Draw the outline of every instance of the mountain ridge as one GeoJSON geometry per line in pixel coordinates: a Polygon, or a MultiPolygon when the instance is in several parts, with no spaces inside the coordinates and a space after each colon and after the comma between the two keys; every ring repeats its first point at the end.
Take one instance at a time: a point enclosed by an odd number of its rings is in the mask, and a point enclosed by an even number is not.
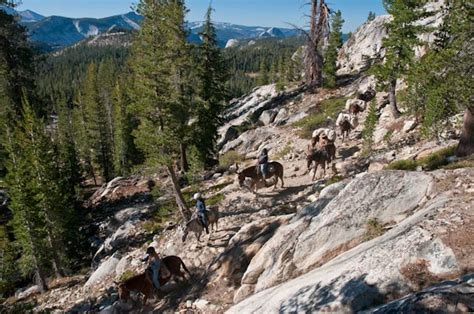
{"type": "MultiPolygon", "coordinates": [[[[46,17],[30,10],[20,11],[16,11],[10,8],[0,7],[10,14],[18,14],[20,21],[28,30],[30,40],[38,46],[44,47],[48,50],[55,50],[64,48],[75,44],[82,40],[108,32],[112,28],[123,30],[136,30],[140,28],[140,23],[143,18],[134,12],[130,12],[122,14],[101,18],[73,18],[54,15],[46,17]]],[[[272,37],[277,38],[285,38],[297,35],[299,31],[295,29],[257,26],[248,26],[235,24],[224,22],[214,22],[215,26],[219,45],[224,48],[228,41],[233,39],[236,40],[272,37]]],[[[187,22],[189,33],[188,38],[190,42],[200,42],[199,34],[205,24],[201,21],[187,22]]]]}

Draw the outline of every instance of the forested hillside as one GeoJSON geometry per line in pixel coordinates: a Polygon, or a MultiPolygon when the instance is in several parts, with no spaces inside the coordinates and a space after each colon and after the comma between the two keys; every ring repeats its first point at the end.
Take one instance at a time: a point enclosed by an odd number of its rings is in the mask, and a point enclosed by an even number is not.
{"type": "MultiPolygon", "coordinates": [[[[291,37],[285,39],[271,38],[248,42],[244,42],[239,46],[223,50],[223,56],[229,68],[231,75],[227,85],[227,99],[239,97],[249,92],[257,86],[280,81],[278,73],[283,73],[283,82],[298,80],[298,71],[302,65],[302,53],[295,54],[304,43],[303,37],[291,37]]],[[[106,61],[116,74],[126,73],[126,62],[130,52],[130,48],[127,43],[130,38],[121,35],[120,42],[102,45],[98,43],[90,44],[90,40],[58,52],[38,56],[37,75],[36,83],[39,95],[49,109],[54,109],[50,106],[60,99],[71,100],[78,88],[84,80],[88,63],[99,64],[106,61]]],[[[102,86],[109,85],[112,83],[105,81],[99,81],[102,86]]]]}

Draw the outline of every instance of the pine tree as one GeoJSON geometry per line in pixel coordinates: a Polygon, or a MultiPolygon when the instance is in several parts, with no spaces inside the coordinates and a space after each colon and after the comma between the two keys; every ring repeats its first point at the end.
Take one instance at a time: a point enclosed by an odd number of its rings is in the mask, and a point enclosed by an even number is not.
{"type": "MultiPolygon", "coordinates": [[[[4,146],[8,122],[17,119],[21,116],[21,98],[24,87],[27,93],[33,88],[33,53],[28,44],[25,28],[18,24],[14,16],[7,14],[4,10],[0,10],[0,124],[5,127],[0,128],[0,175],[4,175],[6,171],[6,163],[8,155],[4,146]]],[[[3,1],[5,5],[13,6],[11,1],[3,1]]],[[[38,112],[38,107],[34,109],[38,112]]]]}
{"type": "Polygon", "coordinates": [[[212,8],[209,7],[206,15],[204,27],[200,35],[203,43],[199,46],[198,69],[199,84],[198,93],[202,103],[197,112],[197,136],[193,139],[193,143],[197,148],[201,159],[204,163],[209,164],[216,154],[216,145],[218,137],[218,128],[222,122],[220,117],[224,107],[224,103],[226,96],[226,82],[228,78],[228,71],[218,45],[216,31],[211,19],[212,8]]]}
{"type": "Polygon", "coordinates": [[[141,0],[137,6],[137,10],[143,17],[142,27],[135,41],[131,63],[134,77],[133,96],[133,101],[130,108],[138,117],[140,124],[135,132],[136,144],[145,153],[148,164],[165,166],[172,181],[178,207],[185,219],[189,219],[190,213],[182,195],[174,167],[175,161],[181,155],[183,146],[188,143],[191,136],[189,122],[191,115],[194,94],[193,91],[192,66],[184,19],[186,11],[183,1],[153,1],[141,0]]]}
{"type": "Polygon", "coordinates": [[[72,112],[73,136],[78,157],[83,170],[86,174],[88,176],[93,179],[95,185],[98,184],[94,169],[92,162],[92,153],[91,148],[92,146],[91,139],[88,134],[86,110],[81,91],[78,91],[75,97],[74,102],[74,106],[72,112]]]}
{"type": "Polygon", "coordinates": [[[273,60],[270,67],[269,76],[269,82],[273,84],[273,83],[277,82],[278,78],[278,62],[274,60],[273,60]]]}
{"type": "Polygon", "coordinates": [[[362,134],[362,135],[364,142],[365,150],[369,153],[372,149],[373,144],[374,140],[373,138],[376,126],[377,126],[378,121],[377,108],[376,102],[374,99],[370,104],[369,106],[368,113],[367,117],[364,123],[364,128],[362,134]]]}
{"type": "Polygon", "coordinates": [[[336,80],[337,62],[339,50],[343,46],[342,32],[342,28],[344,21],[342,18],[342,14],[339,9],[332,17],[331,31],[329,37],[329,42],[325,52],[324,59],[324,65],[323,72],[325,75],[324,85],[329,88],[333,88],[336,87],[336,80]]]}
{"type": "Polygon", "coordinates": [[[287,63],[285,58],[286,57],[282,55],[279,59],[278,64],[278,77],[276,87],[278,91],[283,91],[287,82],[286,79],[287,63]]]}
{"type": "Polygon", "coordinates": [[[258,85],[263,86],[263,85],[267,85],[269,82],[269,76],[267,68],[265,62],[262,60],[260,63],[260,67],[258,81],[258,85]]]}
{"type": "Polygon", "coordinates": [[[379,82],[382,86],[388,88],[390,105],[394,116],[398,117],[400,114],[397,104],[396,94],[397,80],[407,73],[407,69],[413,64],[415,56],[414,48],[422,43],[417,36],[427,30],[425,26],[415,23],[419,20],[429,15],[423,7],[425,2],[417,0],[383,0],[384,6],[388,13],[392,15],[393,19],[386,23],[388,35],[383,41],[383,47],[386,51],[385,59],[383,63],[375,66],[373,70],[379,82]]]}
{"type": "Polygon", "coordinates": [[[444,21],[436,35],[437,39],[434,46],[428,52],[416,65],[412,67],[408,77],[409,95],[408,99],[413,111],[421,121],[425,135],[429,136],[442,130],[443,122],[461,110],[465,112],[462,134],[457,151],[457,156],[466,156],[474,153],[474,108],[472,104],[472,94],[474,61],[474,52],[470,43],[473,37],[472,20],[472,10],[467,3],[460,1],[447,1],[444,10],[445,16],[444,21]]]}
{"type": "Polygon", "coordinates": [[[83,92],[83,96],[85,115],[85,124],[92,150],[92,159],[100,171],[104,180],[109,182],[113,177],[113,161],[111,141],[111,133],[109,129],[111,118],[107,108],[108,104],[104,104],[98,94],[98,82],[96,78],[96,67],[94,63],[91,63],[88,67],[84,84],[83,92]]]}
{"type": "Polygon", "coordinates": [[[58,105],[58,118],[55,144],[58,148],[58,158],[61,175],[60,175],[64,180],[66,189],[71,198],[68,202],[73,203],[77,200],[77,193],[82,181],[81,169],[79,162],[78,154],[74,137],[73,113],[71,109],[69,109],[63,100],[58,105]]]}
{"type": "Polygon", "coordinates": [[[369,21],[369,22],[374,20],[376,17],[376,16],[375,12],[370,11],[368,15],[367,21],[369,21]]]}
{"type": "Polygon", "coordinates": [[[132,133],[136,126],[136,124],[131,114],[127,110],[127,104],[129,101],[126,90],[123,86],[124,83],[117,81],[115,85],[115,89],[113,95],[113,120],[114,150],[113,148],[114,156],[114,170],[117,175],[124,176],[130,174],[132,166],[139,163],[141,160],[141,154],[136,149],[132,133]]]}

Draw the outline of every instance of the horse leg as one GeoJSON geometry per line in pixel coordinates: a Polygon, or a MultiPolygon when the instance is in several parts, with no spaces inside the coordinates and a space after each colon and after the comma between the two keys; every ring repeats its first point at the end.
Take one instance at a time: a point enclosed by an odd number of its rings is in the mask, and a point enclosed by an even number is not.
{"type": "Polygon", "coordinates": [[[278,180],[279,179],[278,176],[274,176],[276,177],[276,182],[275,182],[273,190],[275,190],[277,188],[278,180]]]}
{"type": "Polygon", "coordinates": [[[313,174],[312,181],[314,181],[316,176],[318,167],[318,163],[315,162],[314,172],[313,174]]]}

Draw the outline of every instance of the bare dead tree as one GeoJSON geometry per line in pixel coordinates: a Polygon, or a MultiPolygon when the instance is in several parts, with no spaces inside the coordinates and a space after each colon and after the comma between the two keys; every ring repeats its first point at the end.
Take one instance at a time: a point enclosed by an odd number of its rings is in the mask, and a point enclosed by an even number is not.
{"type": "Polygon", "coordinates": [[[308,87],[308,91],[313,92],[318,88],[322,86],[322,75],[323,61],[322,48],[326,34],[329,32],[329,17],[330,11],[324,0],[320,0],[318,6],[318,0],[311,0],[310,29],[307,39],[307,44],[305,58],[305,76],[306,84],[308,87]]]}

